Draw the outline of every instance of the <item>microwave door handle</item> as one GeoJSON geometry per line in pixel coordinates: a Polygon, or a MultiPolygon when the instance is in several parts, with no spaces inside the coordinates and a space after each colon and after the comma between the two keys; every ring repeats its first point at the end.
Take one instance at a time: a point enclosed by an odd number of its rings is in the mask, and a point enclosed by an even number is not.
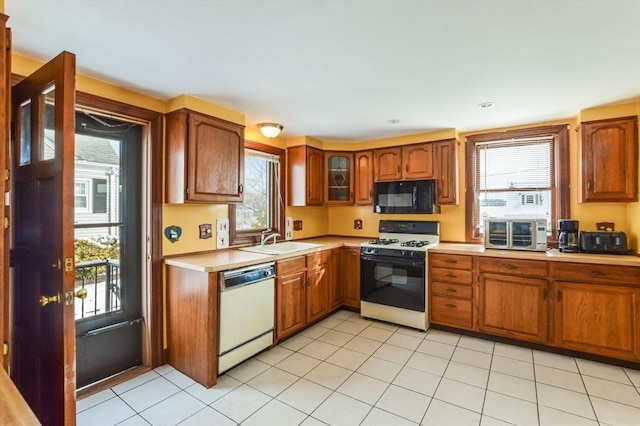
{"type": "Polygon", "coordinates": [[[414,186],[412,189],[412,204],[414,207],[417,206],[417,186],[414,186]]]}

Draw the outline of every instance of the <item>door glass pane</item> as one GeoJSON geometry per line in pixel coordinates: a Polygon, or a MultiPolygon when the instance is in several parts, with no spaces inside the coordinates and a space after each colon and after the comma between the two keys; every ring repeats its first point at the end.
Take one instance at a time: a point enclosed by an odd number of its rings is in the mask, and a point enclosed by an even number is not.
{"type": "Polygon", "coordinates": [[[121,169],[121,140],[76,133],[75,139],[75,216],[76,291],[83,289],[87,290],[87,298],[76,302],[76,320],[88,318],[123,310],[121,273],[120,264],[123,226],[121,216],[122,212],[121,169]]]}
{"type": "Polygon", "coordinates": [[[31,102],[27,101],[19,107],[18,116],[20,131],[20,141],[19,166],[30,164],[31,156],[31,102]]]}
{"type": "Polygon", "coordinates": [[[328,168],[327,175],[329,192],[328,193],[329,200],[334,201],[348,201],[350,198],[351,187],[350,176],[350,159],[345,156],[330,156],[328,163],[328,168]]]}
{"type": "Polygon", "coordinates": [[[49,160],[55,158],[55,137],[54,126],[55,104],[55,86],[51,86],[42,92],[41,98],[45,113],[45,123],[40,140],[41,145],[39,149],[40,155],[39,153],[40,160],[49,160]]]}

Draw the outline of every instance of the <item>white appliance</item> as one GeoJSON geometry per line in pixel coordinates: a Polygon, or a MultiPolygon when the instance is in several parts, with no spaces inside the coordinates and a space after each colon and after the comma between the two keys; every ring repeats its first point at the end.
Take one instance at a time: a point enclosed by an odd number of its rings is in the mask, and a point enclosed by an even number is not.
{"type": "Polygon", "coordinates": [[[377,319],[426,331],[429,325],[427,311],[428,283],[427,250],[439,243],[439,221],[403,221],[381,220],[379,224],[379,238],[361,245],[361,313],[363,317],[377,319]]]}
{"type": "Polygon", "coordinates": [[[230,369],[259,352],[271,346],[274,341],[275,289],[275,263],[271,262],[223,272],[220,277],[219,318],[218,351],[218,375],[230,369]]]}

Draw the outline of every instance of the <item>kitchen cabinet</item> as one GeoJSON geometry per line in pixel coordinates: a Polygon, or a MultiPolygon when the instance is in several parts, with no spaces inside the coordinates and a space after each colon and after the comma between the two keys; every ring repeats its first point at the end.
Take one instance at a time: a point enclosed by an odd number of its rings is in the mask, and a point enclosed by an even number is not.
{"type": "Polygon", "coordinates": [[[434,143],[422,143],[398,147],[394,147],[377,149],[373,151],[374,157],[374,182],[405,180],[414,180],[429,179],[434,177],[433,156],[434,143]]]}
{"type": "Polygon", "coordinates": [[[636,116],[586,122],[580,123],[579,132],[579,202],[629,202],[638,201],[638,125],[636,116]]]}
{"type": "Polygon", "coordinates": [[[327,250],[316,253],[307,256],[307,315],[306,319],[308,323],[313,322],[322,317],[330,311],[329,299],[329,295],[332,284],[331,279],[332,272],[330,267],[331,251],[327,250]]]}
{"type": "Polygon", "coordinates": [[[347,247],[341,249],[341,270],[340,279],[342,291],[343,305],[353,308],[360,309],[360,248],[355,248],[347,247]]]}
{"type": "Polygon", "coordinates": [[[478,257],[477,261],[478,275],[478,330],[486,333],[539,343],[546,343],[548,334],[548,305],[547,300],[548,288],[548,262],[510,259],[478,257]]]}
{"type": "Polygon", "coordinates": [[[293,334],[303,328],[306,324],[306,261],[304,255],[276,262],[276,341],[293,334]]]}
{"type": "Polygon", "coordinates": [[[353,153],[339,152],[324,152],[324,162],[325,166],[324,173],[324,205],[350,205],[354,204],[354,158],[353,153]]]}
{"type": "Polygon", "coordinates": [[[323,151],[306,145],[291,147],[287,149],[287,174],[288,204],[292,206],[320,206],[323,204],[324,180],[324,156],[323,151]]]}
{"type": "Polygon", "coordinates": [[[554,311],[554,325],[555,335],[554,344],[559,347],[610,357],[634,361],[640,360],[640,273],[637,268],[603,265],[562,263],[552,265],[552,272],[555,280],[553,297],[554,311]]]}
{"type": "Polygon", "coordinates": [[[239,203],[243,201],[244,170],[244,126],[185,109],[181,109],[165,115],[166,125],[166,150],[165,154],[166,184],[165,198],[167,203],[239,203]]]}
{"type": "Polygon", "coordinates": [[[363,151],[355,153],[355,158],[354,162],[355,168],[355,190],[354,203],[357,205],[371,205],[373,200],[373,151],[363,151]]]}
{"type": "Polygon", "coordinates": [[[217,372],[218,288],[217,274],[197,271],[170,265],[166,265],[166,297],[167,337],[169,364],[205,387],[211,387],[217,383],[217,372]]]}
{"type": "Polygon", "coordinates": [[[439,324],[446,325],[468,330],[473,330],[474,326],[473,317],[473,287],[472,256],[439,254],[429,253],[429,322],[439,324]]]}
{"type": "Polygon", "coordinates": [[[331,274],[330,275],[329,302],[329,311],[332,311],[340,307],[343,303],[343,295],[341,274],[342,258],[342,249],[331,250],[330,267],[331,274]]]}
{"type": "Polygon", "coordinates": [[[436,203],[442,205],[458,205],[457,193],[458,183],[458,140],[452,139],[433,143],[434,159],[434,175],[436,179],[436,203]]]}

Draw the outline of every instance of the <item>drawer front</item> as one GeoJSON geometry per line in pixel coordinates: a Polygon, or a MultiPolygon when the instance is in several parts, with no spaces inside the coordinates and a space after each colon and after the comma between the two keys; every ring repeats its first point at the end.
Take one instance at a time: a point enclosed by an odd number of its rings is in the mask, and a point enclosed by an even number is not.
{"type": "Polygon", "coordinates": [[[482,272],[490,272],[511,275],[519,275],[537,277],[548,277],[548,262],[544,261],[534,261],[511,259],[482,257],[478,259],[479,271],[482,272]]]}
{"type": "Polygon", "coordinates": [[[579,264],[555,262],[553,266],[554,276],[556,280],[583,282],[622,284],[640,285],[640,268],[620,266],[589,264],[579,264]]]}
{"type": "Polygon", "coordinates": [[[439,254],[432,253],[434,254],[429,254],[429,265],[433,267],[451,268],[458,269],[472,269],[472,257],[463,255],[439,254]]]}
{"type": "Polygon", "coordinates": [[[431,322],[445,325],[449,325],[469,329],[473,329],[472,314],[472,303],[468,300],[455,299],[437,296],[431,296],[430,317],[431,322]]]}
{"type": "Polygon", "coordinates": [[[472,299],[472,287],[468,285],[462,285],[446,283],[438,282],[431,282],[430,289],[433,295],[438,295],[448,297],[458,297],[472,299]]]}
{"type": "Polygon", "coordinates": [[[276,262],[276,272],[277,276],[285,275],[286,274],[305,270],[305,257],[303,256],[296,257],[276,262]]]}
{"type": "Polygon", "coordinates": [[[472,271],[438,268],[432,267],[430,271],[430,277],[431,281],[436,282],[436,281],[450,283],[466,285],[472,285],[472,271]]]}

